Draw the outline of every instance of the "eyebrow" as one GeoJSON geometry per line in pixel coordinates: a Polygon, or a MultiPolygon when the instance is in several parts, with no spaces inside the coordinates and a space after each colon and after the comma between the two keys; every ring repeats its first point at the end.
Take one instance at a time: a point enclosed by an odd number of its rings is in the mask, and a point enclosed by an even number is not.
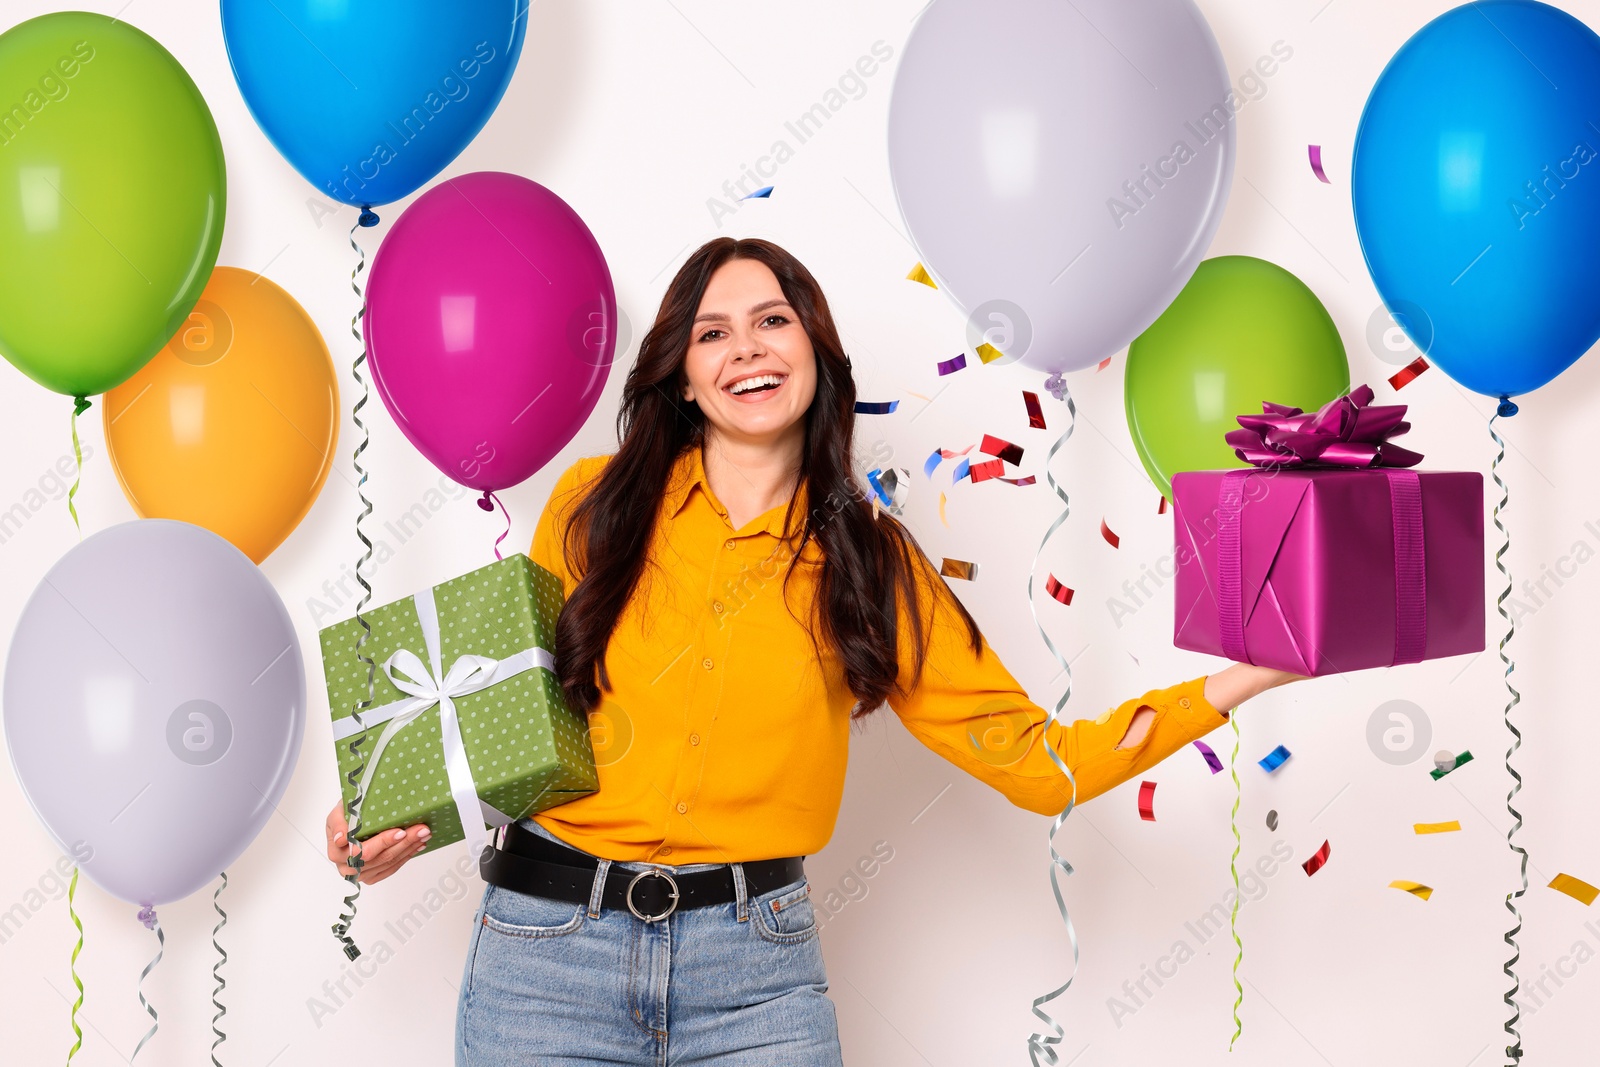
{"type": "MultiPolygon", "coordinates": [[[[753,306],[749,310],[749,314],[753,315],[775,306],[789,306],[788,301],[782,298],[773,298],[753,306]]],[[[707,312],[696,317],[693,324],[698,324],[703,321],[728,321],[728,315],[718,312],[707,312]]]]}

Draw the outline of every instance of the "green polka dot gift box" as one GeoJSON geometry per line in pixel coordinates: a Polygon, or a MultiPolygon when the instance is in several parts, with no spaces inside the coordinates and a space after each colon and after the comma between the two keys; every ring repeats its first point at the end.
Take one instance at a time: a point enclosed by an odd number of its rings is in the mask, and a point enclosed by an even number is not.
{"type": "Polygon", "coordinates": [[[352,618],[319,631],[342,792],[348,814],[361,794],[359,840],[389,829],[425,822],[433,832],[424,852],[465,839],[478,851],[496,826],[597,791],[598,782],[586,718],[570,708],[552,671],[555,627],[564,596],[559,578],[519,554],[362,614],[372,631],[360,652],[374,661],[372,705],[356,715],[358,702],[367,699],[367,667],[355,652],[362,625],[352,618]]]}

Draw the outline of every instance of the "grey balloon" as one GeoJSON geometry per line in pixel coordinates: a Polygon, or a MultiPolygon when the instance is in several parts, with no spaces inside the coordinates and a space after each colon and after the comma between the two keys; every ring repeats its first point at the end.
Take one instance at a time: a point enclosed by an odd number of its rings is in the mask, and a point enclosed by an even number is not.
{"type": "Polygon", "coordinates": [[[1126,346],[1157,318],[1193,275],[1219,225],[1233,176],[1237,103],[1216,40],[1200,11],[1188,0],[933,0],[912,29],[894,81],[888,121],[889,158],[896,199],[924,265],[969,319],[971,341],[987,340],[1013,361],[1051,373],[1088,367],[1126,346]]]}
{"type": "Polygon", "coordinates": [[[63,851],[75,857],[86,876],[116,897],[141,906],[181,900],[210,882],[245,850],[271,816],[293,773],[304,733],[306,683],[304,663],[291,620],[281,600],[260,570],[232,544],[199,526],[150,518],[107,528],[74,546],[48,571],[23,609],[10,645],[3,690],[4,733],[13,769],[30,803],[63,851]]]}

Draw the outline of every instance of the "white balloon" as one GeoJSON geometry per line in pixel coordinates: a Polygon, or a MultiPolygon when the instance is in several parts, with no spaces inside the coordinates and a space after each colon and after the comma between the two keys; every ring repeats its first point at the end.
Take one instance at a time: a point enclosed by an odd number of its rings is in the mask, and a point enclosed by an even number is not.
{"type": "Polygon", "coordinates": [[[1025,366],[1060,374],[1092,365],[1129,344],[1170,304],[1198,266],[1219,224],[1234,170],[1236,106],[1218,44],[1191,0],[933,0],[911,32],[895,78],[889,112],[889,152],[895,196],[927,270],[968,317],[970,343],[986,341],[1025,366]]]}
{"type": "Polygon", "coordinates": [[[296,634],[281,599],[258,568],[231,543],[199,526],[150,518],[107,528],[76,545],[49,570],[25,606],[10,645],[4,680],[4,733],[14,772],[36,813],[60,846],[97,885],[126,902],[151,906],[178,900],[205,886],[244,851],[270,818],[292,775],[304,732],[306,676],[296,634]]]}

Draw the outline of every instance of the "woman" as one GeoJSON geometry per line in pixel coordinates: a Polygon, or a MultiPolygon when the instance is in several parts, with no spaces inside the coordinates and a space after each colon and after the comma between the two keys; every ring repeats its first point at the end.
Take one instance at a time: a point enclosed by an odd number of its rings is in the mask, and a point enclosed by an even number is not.
{"type": "MultiPolygon", "coordinates": [[[[482,861],[486,887],[462,984],[457,1027],[457,1065],[594,1064],[838,1065],[842,1056],[801,860],[829,840],[840,805],[850,725],[886,702],[921,742],[1033,813],[1056,815],[1073,794],[1039,738],[1047,712],[1028,698],[900,522],[872,508],[851,468],[855,384],[826,301],[808,270],[770,242],[719,238],[698,249],[673,279],[623,392],[616,454],[578,461],[558,479],[529,554],[562,579],[567,599],[556,630],[556,672],[572,706],[594,714],[600,790],[517,821],[482,861]]],[[[1078,804],[1135,775],[1228,720],[1223,710],[1295,676],[1244,664],[1127,701],[1095,722],[1056,723],[1048,740],[1073,770],[1078,804]]],[[[363,881],[382,881],[420,848],[429,831],[421,825],[366,844],[363,881]]],[[[329,816],[330,857],[349,875],[341,804],[329,816]]]]}

